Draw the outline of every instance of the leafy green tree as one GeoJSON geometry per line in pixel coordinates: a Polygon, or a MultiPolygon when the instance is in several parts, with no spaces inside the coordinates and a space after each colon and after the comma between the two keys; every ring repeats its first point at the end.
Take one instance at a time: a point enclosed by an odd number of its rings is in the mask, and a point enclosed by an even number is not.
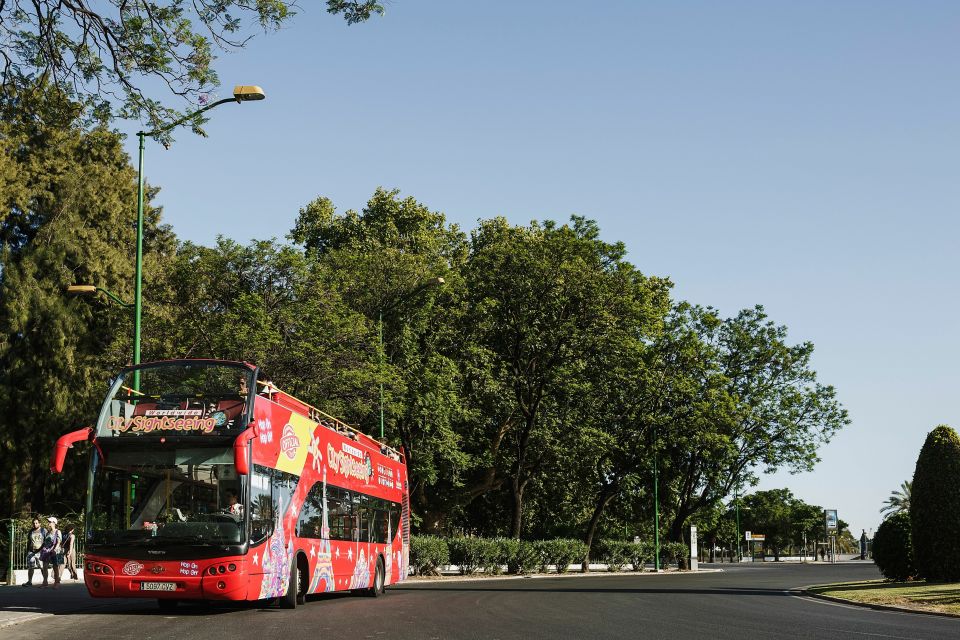
{"type": "Polygon", "coordinates": [[[912,483],[910,480],[906,480],[901,485],[899,489],[892,492],[889,498],[885,501],[884,506],[879,510],[883,515],[884,519],[901,512],[909,512],[910,506],[912,483]]]}
{"type": "Polygon", "coordinates": [[[749,525],[750,529],[765,535],[764,547],[772,549],[775,557],[775,561],[779,561],[781,550],[790,542],[792,523],[792,508],[796,499],[788,489],[775,489],[766,491],[760,491],[744,497],[743,502],[747,510],[740,512],[747,514],[745,526],[749,525]]]}
{"type": "Polygon", "coordinates": [[[919,454],[912,483],[911,507],[909,512],[912,525],[912,539],[915,561],[918,574],[930,581],[956,582],[960,579],[960,523],[960,438],[953,429],[941,424],[929,433],[919,454]]]}
{"type": "MultiPolygon", "coordinates": [[[[524,497],[530,484],[563,453],[562,436],[572,422],[572,398],[582,387],[587,364],[585,354],[591,354],[608,335],[624,302],[622,276],[625,272],[623,244],[602,242],[596,223],[575,216],[569,225],[531,223],[528,227],[511,226],[503,219],[484,220],[471,237],[471,253],[465,268],[468,311],[466,317],[467,340],[478,345],[469,358],[482,369],[493,372],[480,392],[480,405],[491,418],[484,426],[486,433],[478,440],[491,443],[490,475],[506,481],[509,487],[512,537],[519,537],[523,526],[524,497]]],[[[639,274],[626,276],[627,284],[634,276],[642,284],[639,274]]]]}
{"type": "MultiPolygon", "coordinates": [[[[68,460],[67,475],[52,479],[47,469],[52,443],[63,432],[86,425],[102,400],[108,373],[130,360],[132,324],[129,312],[102,299],[67,299],[64,290],[68,284],[95,284],[130,299],[134,248],[133,218],[136,180],[119,135],[100,125],[86,131],[80,105],[66,100],[48,85],[29,92],[10,91],[0,96],[0,172],[3,213],[0,222],[0,398],[0,463],[6,471],[2,495],[3,511],[41,510],[53,495],[72,504],[60,509],[74,508],[86,483],[80,480],[84,466],[77,455],[68,460]]],[[[169,230],[159,226],[159,211],[147,209],[145,251],[151,260],[172,250],[173,238],[169,230]]]]}
{"type": "Polygon", "coordinates": [[[878,528],[873,541],[873,555],[874,561],[884,576],[891,580],[905,581],[915,575],[916,571],[913,556],[913,551],[911,537],[911,518],[909,512],[900,511],[890,515],[883,520],[878,528]]]}
{"type": "Polygon", "coordinates": [[[680,304],[677,311],[677,323],[700,338],[702,362],[698,365],[708,376],[684,406],[675,408],[674,426],[665,437],[668,462],[663,475],[671,487],[674,513],[668,532],[670,540],[679,540],[687,519],[698,510],[725,498],[738,483],[753,484],[758,470],[771,472],[782,467],[796,471],[812,469],[818,459],[817,448],[830,440],[834,433],[849,422],[846,410],[837,402],[834,388],[820,384],[809,364],[814,347],[810,342],[793,345],[786,343],[787,329],[768,320],[761,306],[741,311],[736,317],[721,320],[712,309],[680,304]]]}
{"type": "MultiPolygon", "coordinates": [[[[469,471],[470,458],[461,447],[462,424],[471,419],[463,395],[463,381],[459,361],[469,345],[462,340],[461,325],[463,283],[459,272],[467,256],[466,238],[456,225],[448,225],[443,214],[432,210],[411,197],[401,198],[398,191],[377,189],[362,212],[348,211],[339,215],[330,199],[319,197],[301,210],[290,238],[305,247],[312,260],[335,277],[345,305],[360,315],[372,334],[370,345],[376,348],[381,320],[384,350],[378,354],[380,382],[384,385],[385,437],[400,443],[407,451],[411,477],[411,494],[417,511],[423,518],[422,531],[439,531],[469,491],[461,488],[469,471]],[[444,286],[432,286],[439,278],[444,278],[444,286]]],[[[359,421],[372,433],[380,432],[375,404],[359,421]]]]}
{"type": "Polygon", "coordinates": [[[377,370],[375,340],[363,318],[343,305],[335,277],[310,262],[299,248],[279,245],[273,241],[254,241],[245,247],[221,237],[212,249],[187,243],[183,245],[163,276],[163,281],[150,291],[146,326],[150,328],[145,344],[145,359],[208,357],[254,362],[281,388],[334,415],[353,421],[369,414],[375,399],[374,391],[377,370]]]}
{"type": "MultiPolygon", "coordinates": [[[[196,101],[216,89],[219,83],[214,67],[217,51],[243,48],[252,36],[252,23],[266,31],[279,29],[295,14],[296,2],[281,0],[199,0],[190,4],[177,0],[111,0],[102,3],[44,0],[15,0],[0,3],[0,37],[5,45],[0,50],[3,88],[22,87],[39,78],[102,114],[110,113],[113,102],[122,117],[146,121],[153,127],[175,120],[197,107],[196,101]],[[168,97],[182,101],[175,109],[145,90],[149,85],[163,86],[168,97]]],[[[374,0],[327,0],[327,10],[353,24],[383,13],[383,4],[374,0]]],[[[193,122],[198,133],[202,119],[193,122]]]]}

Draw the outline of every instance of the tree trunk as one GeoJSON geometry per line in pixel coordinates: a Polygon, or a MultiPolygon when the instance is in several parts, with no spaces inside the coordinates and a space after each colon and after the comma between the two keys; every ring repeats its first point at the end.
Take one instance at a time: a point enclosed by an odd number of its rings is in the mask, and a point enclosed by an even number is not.
{"type": "Polygon", "coordinates": [[[522,522],[523,495],[525,484],[520,482],[518,477],[514,476],[512,483],[513,511],[511,526],[511,537],[518,539],[520,538],[522,522]]]}
{"type": "Polygon", "coordinates": [[[584,541],[587,547],[587,554],[583,560],[582,565],[582,570],[585,574],[589,571],[590,555],[593,539],[599,520],[605,508],[617,493],[617,483],[605,487],[601,492],[598,502],[596,505],[588,525],[584,541]]]}

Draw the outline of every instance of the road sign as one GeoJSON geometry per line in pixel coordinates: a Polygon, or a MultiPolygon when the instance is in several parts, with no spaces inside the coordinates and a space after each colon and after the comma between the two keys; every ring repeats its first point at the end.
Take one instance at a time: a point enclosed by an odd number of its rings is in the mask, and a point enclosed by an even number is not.
{"type": "Polygon", "coordinates": [[[746,541],[750,541],[752,532],[748,530],[746,531],[745,532],[745,539],[746,541]]]}
{"type": "Polygon", "coordinates": [[[836,509],[828,509],[824,511],[825,525],[826,531],[828,535],[833,535],[837,533],[838,529],[838,517],[836,509]]]}
{"type": "Polygon", "coordinates": [[[765,534],[763,534],[753,533],[752,536],[751,540],[754,541],[761,541],[761,542],[765,541],[765,534]]]}

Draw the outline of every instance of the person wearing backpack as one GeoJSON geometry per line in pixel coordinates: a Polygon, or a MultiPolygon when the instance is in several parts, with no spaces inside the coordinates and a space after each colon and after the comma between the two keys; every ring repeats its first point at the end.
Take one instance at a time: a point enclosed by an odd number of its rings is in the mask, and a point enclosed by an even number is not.
{"type": "MultiPolygon", "coordinates": [[[[21,585],[25,587],[32,586],[32,581],[35,570],[41,567],[41,558],[40,556],[45,536],[45,533],[38,518],[33,518],[33,528],[29,531],[27,536],[26,553],[28,572],[28,580],[21,585]]],[[[46,577],[44,577],[44,583],[46,583],[46,577]]]]}
{"type": "Polygon", "coordinates": [[[52,586],[55,589],[60,587],[60,570],[64,560],[62,545],[62,534],[57,528],[58,519],[52,516],[47,518],[48,524],[48,530],[44,538],[42,548],[40,552],[40,558],[42,562],[43,587],[48,586],[48,572],[52,567],[54,582],[52,586]]]}

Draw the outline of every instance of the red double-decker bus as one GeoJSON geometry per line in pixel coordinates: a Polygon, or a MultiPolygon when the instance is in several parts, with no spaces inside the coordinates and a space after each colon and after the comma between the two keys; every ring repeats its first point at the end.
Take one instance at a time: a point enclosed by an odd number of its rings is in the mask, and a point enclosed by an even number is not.
{"type": "Polygon", "coordinates": [[[59,438],[50,468],[59,473],[71,444],[89,439],[92,445],[87,491],[85,582],[92,597],[156,598],[163,609],[188,600],[279,600],[281,606],[293,608],[311,593],[351,590],[375,596],[407,575],[409,543],[409,505],[404,455],[260,379],[257,366],[217,360],[173,360],[124,368],[112,383],[96,425],[59,438]]]}

